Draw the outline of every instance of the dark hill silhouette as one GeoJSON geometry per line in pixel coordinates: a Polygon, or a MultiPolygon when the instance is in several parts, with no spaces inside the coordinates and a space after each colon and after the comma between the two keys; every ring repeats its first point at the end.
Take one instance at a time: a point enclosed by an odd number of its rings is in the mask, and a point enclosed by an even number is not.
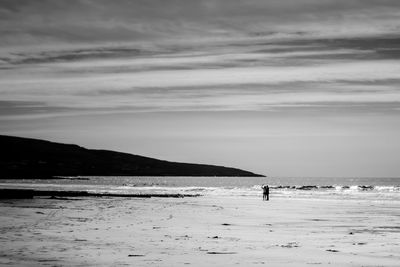
{"type": "Polygon", "coordinates": [[[48,178],[56,176],[165,176],[263,176],[239,169],[210,165],[172,162],[119,152],[104,150],[87,149],[77,145],[56,143],[42,140],[33,139],[0,135],[0,178],[48,178]]]}

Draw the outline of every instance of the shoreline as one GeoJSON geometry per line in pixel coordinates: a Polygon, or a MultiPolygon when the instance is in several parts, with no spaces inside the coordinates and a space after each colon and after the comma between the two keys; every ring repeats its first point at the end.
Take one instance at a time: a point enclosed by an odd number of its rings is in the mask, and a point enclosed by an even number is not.
{"type": "Polygon", "coordinates": [[[0,199],[32,199],[35,197],[41,197],[45,196],[54,197],[114,197],[137,198],[150,198],[154,197],[163,198],[176,198],[193,197],[197,197],[202,196],[199,194],[170,194],[172,193],[164,194],[152,194],[148,193],[140,194],[127,194],[105,193],[95,193],[84,191],[68,191],[46,190],[20,189],[0,189],[0,199]]]}

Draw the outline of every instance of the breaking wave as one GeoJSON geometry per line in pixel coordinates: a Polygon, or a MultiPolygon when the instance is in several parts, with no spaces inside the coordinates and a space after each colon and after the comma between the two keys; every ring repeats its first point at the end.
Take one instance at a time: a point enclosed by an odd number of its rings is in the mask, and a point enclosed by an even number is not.
{"type": "Polygon", "coordinates": [[[279,178],[267,178],[229,177],[222,178],[217,177],[107,177],[90,177],[86,179],[46,180],[14,180],[2,181],[0,188],[21,188],[42,190],[44,187],[50,190],[83,191],[98,193],[127,194],[199,194],[205,196],[244,197],[252,197],[256,198],[261,197],[261,186],[267,181],[269,185],[271,199],[276,198],[344,199],[390,200],[400,201],[400,178],[385,178],[366,179],[342,178],[338,179],[306,178],[290,178],[285,179],[279,178]],[[337,183],[328,184],[327,181],[332,181],[337,183]]]}

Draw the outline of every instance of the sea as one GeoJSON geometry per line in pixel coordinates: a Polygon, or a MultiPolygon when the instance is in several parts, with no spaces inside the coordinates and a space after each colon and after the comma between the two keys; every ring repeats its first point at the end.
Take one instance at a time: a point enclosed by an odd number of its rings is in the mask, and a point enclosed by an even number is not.
{"type": "Polygon", "coordinates": [[[270,198],[294,198],[351,200],[400,201],[400,177],[396,178],[355,178],[348,177],[344,178],[326,177],[322,178],[310,177],[135,177],[85,176],[83,177],[64,177],[60,179],[51,179],[1,180],[0,188],[13,188],[26,189],[72,191],[86,191],[95,193],[130,194],[189,194],[205,196],[260,198],[262,193],[261,185],[270,185],[270,198]]]}

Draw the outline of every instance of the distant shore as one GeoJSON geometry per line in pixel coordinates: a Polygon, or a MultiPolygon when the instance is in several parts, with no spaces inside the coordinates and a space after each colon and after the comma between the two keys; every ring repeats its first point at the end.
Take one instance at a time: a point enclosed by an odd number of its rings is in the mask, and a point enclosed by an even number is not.
{"type": "Polygon", "coordinates": [[[263,177],[263,175],[236,168],[206,164],[174,162],[132,154],[114,151],[93,149],[89,149],[72,144],[65,144],[35,139],[0,135],[0,147],[2,147],[0,154],[1,169],[0,172],[0,178],[14,177],[14,179],[36,179],[40,177],[50,179],[60,176],[176,176],[183,176],[198,177],[202,176],[251,177],[263,177]]]}

